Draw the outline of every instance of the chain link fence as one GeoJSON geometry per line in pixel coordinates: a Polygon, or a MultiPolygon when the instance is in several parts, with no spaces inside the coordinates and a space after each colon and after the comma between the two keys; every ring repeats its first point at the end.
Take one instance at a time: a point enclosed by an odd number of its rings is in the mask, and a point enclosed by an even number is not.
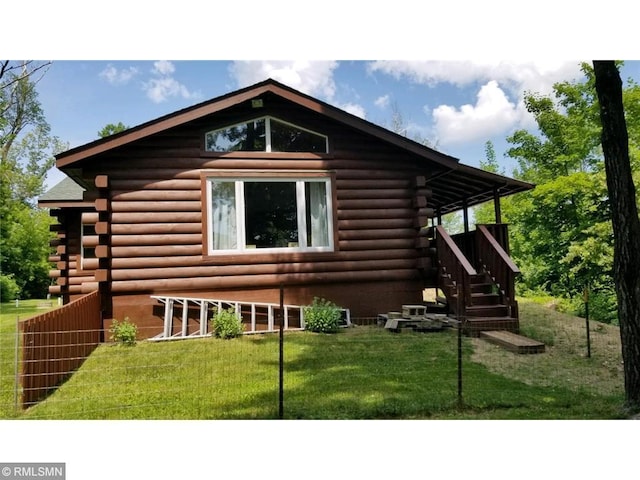
{"type": "Polygon", "coordinates": [[[406,329],[391,332],[381,324],[355,325],[334,334],[319,334],[306,331],[244,335],[227,341],[211,337],[170,341],[139,341],[132,347],[107,342],[99,345],[80,366],[72,366],[64,382],[26,410],[20,404],[24,386],[20,333],[15,322],[4,322],[0,334],[0,417],[7,419],[424,419],[477,418],[619,418],[623,399],[623,378],[618,327],[591,321],[588,339],[584,321],[532,304],[522,303],[521,334],[545,343],[544,353],[518,354],[484,339],[459,336],[455,327],[423,332],[406,329]]]}

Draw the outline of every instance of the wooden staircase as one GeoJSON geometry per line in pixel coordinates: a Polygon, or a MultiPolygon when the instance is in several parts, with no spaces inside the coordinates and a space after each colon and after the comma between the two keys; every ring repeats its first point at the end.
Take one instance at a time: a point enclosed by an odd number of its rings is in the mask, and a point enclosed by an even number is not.
{"type": "Polygon", "coordinates": [[[476,238],[471,247],[467,248],[461,243],[473,258],[468,259],[460,247],[446,232],[442,227],[436,227],[437,235],[436,239],[439,270],[439,287],[446,297],[439,301],[448,303],[450,312],[460,319],[465,334],[472,336],[479,336],[480,332],[502,330],[518,333],[519,329],[518,309],[514,296],[514,287],[515,277],[519,272],[504,250],[486,228],[479,226],[479,230],[472,233],[476,238]]]}

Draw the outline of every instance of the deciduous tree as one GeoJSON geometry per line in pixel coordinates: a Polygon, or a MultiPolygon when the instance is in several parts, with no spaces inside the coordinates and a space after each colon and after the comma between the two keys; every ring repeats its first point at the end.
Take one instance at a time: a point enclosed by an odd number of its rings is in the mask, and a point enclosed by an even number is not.
{"type": "Polygon", "coordinates": [[[35,206],[35,198],[43,192],[45,175],[54,163],[53,153],[66,148],[51,132],[38,99],[36,88],[37,76],[45,71],[43,65],[30,62],[13,63],[0,60],[0,265],[1,274],[12,279],[19,286],[22,298],[44,295],[49,281],[48,272],[50,266],[48,262],[50,233],[48,214],[35,206]]]}
{"type": "MultiPolygon", "coordinates": [[[[611,306],[615,304],[613,289],[613,234],[600,135],[600,122],[594,72],[590,64],[581,64],[584,80],[558,83],[554,86],[553,95],[546,96],[530,93],[525,96],[525,104],[537,122],[539,132],[517,131],[507,139],[513,145],[506,154],[518,162],[516,176],[536,184],[535,190],[507,199],[502,206],[503,217],[510,226],[512,253],[522,272],[522,285],[526,288],[546,291],[558,296],[581,298],[582,289],[588,284],[593,288],[592,303],[602,305],[602,309],[591,309],[592,315],[598,319],[615,322],[618,318],[611,306]]],[[[640,88],[634,81],[628,81],[623,90],[623,103],[629,106],[628,116],[632,125],[633,164],[637,164],[638,143],[640,139],[640,88]]]]}

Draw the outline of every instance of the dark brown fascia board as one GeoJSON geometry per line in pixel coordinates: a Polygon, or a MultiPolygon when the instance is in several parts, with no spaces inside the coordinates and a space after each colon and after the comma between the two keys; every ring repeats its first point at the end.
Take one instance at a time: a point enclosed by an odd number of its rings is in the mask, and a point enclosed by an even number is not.
{"type": "Polygon", "coordinates": [[[484,183],[491,188],[506,189],[512,191],[524,191],[534,189],[535,185],[530,183],[483,170],[478,168],[463,164],[458,164],[447,170],[439,172],[431,177],[427,178],[427,184],[438,182],[441,178],[442,182],[451,181],[451,176],[460,178],[460,185],[468,185],[470,178],[480,183],[484,183]]]}
{"type": "Polygon", "coordinates": [[[76,162],[149,136],[223,110],[266,93],[271,92],[304,107],[358,130],[365,132],[446,167],[451,167],[458,164],[458,159],[439,152],[328,104],[271,79],[269,79],[257,84],[175,112],[132,128],[118,134],[71,149],[56,156],[56,167],[61,168],[66,167],[76,162]]]}
{"type": "Polygon", "coordinates": [[[515,179],[498,174],[486,171],[478,168],[463,164],[458,164],[457,170],[475,177],[479,177],[491,183],[495,184],[496,187],[500,187],[501,183],[523,190],[530,190],[536,187],[534,184],[520,180],[515,179]]]}

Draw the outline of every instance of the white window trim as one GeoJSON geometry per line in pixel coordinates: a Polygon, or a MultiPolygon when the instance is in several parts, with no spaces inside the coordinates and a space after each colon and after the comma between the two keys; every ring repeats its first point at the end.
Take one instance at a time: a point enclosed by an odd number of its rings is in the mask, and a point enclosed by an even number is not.
{"type": "Polygon", "coordinates": [[[249,176],[206,176],[207,223],[207,249],[208,255],[242,254],[296,253],[323,252],[331,252],[335,251],[334,236],[333,200],[331,177],[326,176],[312,176],[308,177],[302,176],[293,177],[261,176],[257,177],[249,176]],[[298,244],[306,246],[300,247],[248,248],[246,242],[244,189],[243,184],[247,182],[287,182],[296,184],[296,196],[298,223],[298,244]],[[235,182],[236,208],[236,242],[238,247],[234,249],[213,249],[214,240],[212,214],[211,181],[235,182]],[[306,218],[305,185],[309,182],[323,182],[326,186],[327,223],[328,229],[328,246],[307,246],[307,229],[306,218]]]}
{"type": "MultiPolygon", "coordinates": [[[[271,120],[274,120],[278,122],[318,136],[324,138],[325,142],[325,151],[316,153],[329,153],[329,145],[328,136],[324,134],[311,130],[273,116],[260,116],[244,121],[207,131],[205,137],[211,133],[235,127],[264,119],[265,121],[265,152],[270,153],[287,153],[285,152],[272,152],[271,147],[271,120]]],[[[219,152],[215,150],[206,150],[206,140],[205,143],[205,150],[208,152],[219,152]]]]}

